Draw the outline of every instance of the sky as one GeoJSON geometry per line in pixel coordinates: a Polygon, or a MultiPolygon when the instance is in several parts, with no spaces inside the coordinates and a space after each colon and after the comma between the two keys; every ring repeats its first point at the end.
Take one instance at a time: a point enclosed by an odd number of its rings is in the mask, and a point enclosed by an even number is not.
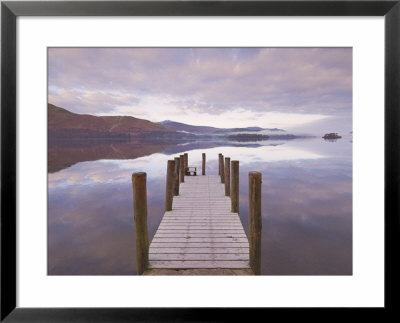
{"type": "Polygon", "coordinates": [[[76,113],[98,115],[127,115],[156,122],[170,120],[195,125],[205,125],[223,128],[255,126],[270,128],[281,128],[289,131],[305,133],[348,132],[352,130],[352,48],[245,48],[48,48],[48,102],[76,113]]]}

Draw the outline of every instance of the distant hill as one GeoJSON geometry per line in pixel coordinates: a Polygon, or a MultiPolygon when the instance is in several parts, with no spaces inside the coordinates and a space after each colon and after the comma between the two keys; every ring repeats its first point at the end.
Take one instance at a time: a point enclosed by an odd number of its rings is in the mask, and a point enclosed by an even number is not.
{"type": "Polygon", "coordinates": [[[77,114],[52,104],[48,104],[48,125],[49,137],[58,138],[119,138],[135,137],[147,133],[157,132],[158,134],[163,133],[167,135],[174,133],[174,131],[161,125],[150,121],[129,116],[96,116],[84,114],[77,114]]]}
{"type": "Polygon", "coordinates": [[[214,133],[224,133],[237,132],[241,132],[245,131],[250,132],[258,132],[266,129],[259,127],[245,127],[243,128],[226,128],[220,129],[214,133]]]}
{"type": "Polygon", "coordinates": [[[285,132],[285,130],[276,128],[270,128],[252,127],[246,127],[242,128],[226,128],[220,129],[214,133],[222,133],[241,132],[259,132],[265,130],[273,132],[285,132]]]}
{"type": "MultiPolygon", "coordinates": [[[[245,127],[243,128],[220,128],[205,126],[195,126],[168,120],[158,123],[154,123],[150,121],[129,116],[96,116],[85,114],[77,114],[52,104],[48,104],[48,131],[49,141],[63,139],[78,139],[129,140],[136,139],[147,142],[168,143],[177,142],[183,140],[191,141],[201,138],[203,140],[221,139],[232,133],[252,132],[255,135],[263,135],[256,133],[264,130],[285,132],[284,130],[276,128],[245,127]]],[[[280,135],[270,135],[273,136],[282,136],[280,135]]]]}
{"type": "Polygon", "coordinates": [[[171,130],[178,131],[183,131],[193,133],[198,133],[209,134],[214,133],[219,130],[221,129],[212,127],[204,126],[195,126],[182,123],[176,122],[169,120],[168,120],[157,123],[171,130]]]}
{"type": "Polygon", "coordinates": [[[206,126],[195,126],[183,123],[175,122],[170,120],[166,120],[158,123],[172,130],[179,131],[183,131],[192,133],[203,134],[222,134],[236,132],[258,132],[263,130],[276,131],[284,132],[285,130],[274,128],[249,127],[239,128],[218,128],[206,126]]]}

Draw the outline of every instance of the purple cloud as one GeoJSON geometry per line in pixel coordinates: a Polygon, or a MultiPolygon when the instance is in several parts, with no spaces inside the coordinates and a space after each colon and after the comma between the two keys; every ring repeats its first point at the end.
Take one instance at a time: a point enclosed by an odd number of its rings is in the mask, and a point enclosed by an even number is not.
{"type": "Polygon", "coordinates": [[[48,55],[49,102],[59,105],[78,113],[104,113],[111,114],[119,108],[139,106],[143,99],[156,97],[166,104],[173,105],[176,109],[217,115],[230,110],[241,108],[256,112],[276,112],[351,116],[352,104],[352,48],[347,48],[49,48],[48,55]]]}

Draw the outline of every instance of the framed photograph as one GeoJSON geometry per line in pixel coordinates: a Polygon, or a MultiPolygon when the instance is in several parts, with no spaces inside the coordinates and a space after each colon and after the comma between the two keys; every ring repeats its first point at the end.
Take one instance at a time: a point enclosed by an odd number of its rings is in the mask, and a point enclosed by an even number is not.
{"type": "Polygon", "coordinates": [[[398,165],[400,1],[42,1],[3,1],[1,8],[2,40],[1,123],[2,152],[1,243],[1,320],[6,322],[33,321],[235,321],[239,312],[246,315],[273,308],[376,308],[379,315],[395,308],[393,293],[398,284],[395,262],[399,243],[398,165]]]}

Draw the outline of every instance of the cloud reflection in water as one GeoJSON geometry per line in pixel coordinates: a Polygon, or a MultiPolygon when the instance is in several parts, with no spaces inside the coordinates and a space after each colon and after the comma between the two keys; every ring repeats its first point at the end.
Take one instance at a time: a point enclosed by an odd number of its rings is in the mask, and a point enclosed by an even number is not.
{"type": "MultiPolygon", "coordinates": [[[[284,143],[278,146],[242,147],[217,147],[189,151],[189,165],[201,165],[201,152],[207,153],[207,174],[218,173],[218,152],[240,161],[240,218],[248,234],[248,172],[256,170],[263,173],[262,196],[263,225],[262,240],[262,275],[322,275],[329,274],[348,275],[352,273],[352,180],[351,143],[344,141],[323,145],[318,138],[313,140],[284,143]]],[[[131,174],[138,171],[147,171],[149,239],[153,237],[163,215],[166,161],[182,153],[171,155],[160,152],[134,159],[116,160],[102,160],[82,162],[49,175],[49,220],[48,271],[50,275],[128,275],[136,273],[135,254],[135,241],[133,221],[131,174]]]]}

